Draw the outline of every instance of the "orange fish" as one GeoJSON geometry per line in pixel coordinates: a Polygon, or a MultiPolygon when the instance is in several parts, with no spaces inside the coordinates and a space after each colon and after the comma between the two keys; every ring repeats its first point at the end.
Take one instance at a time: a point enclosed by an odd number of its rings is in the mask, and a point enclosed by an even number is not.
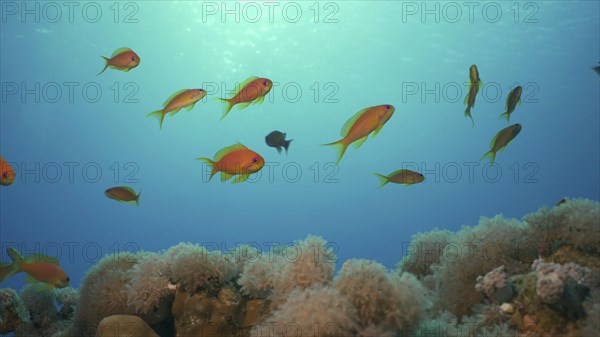
{"type": "Polygon", "coordinates": [[[272,81],[266,78],[250,77],[240,85],[238,90],[233,97],[229,99],[217,98],[217,99],[228,104],[221,120],[229,113],[233,106],[239,104],[240,109],[246,108],[249,104],[258,104],[263,102],[265,97],[271,89],[273,84],[272,81]]]}
{"type": "Polygon", "coordinates": [[[361,110],[346,122],[342,128],[341,135],[343,138],[333,143],[323,144],[329,146],[340,146],[340,152],[336,162],[338,165],[348,146],[353,143],[355,148],[359,148],[372,132],[372,137],[376,136],[381,130],[384,125],[390,118],[396,109],[391,105],[378,105],[361,110]]]}
{"type": "Polygon", "coordinates": [[[233,183],[243,182],[247,180],[250,174],[255,173],[262,169],[265,163],[264,159],[260,155],[238,142],[236,144],[222,149],[215,154],[215,159],[213,160],[206,158],[198,158],[211,166],[212,170],[210,178],[212,178],[217,172],[221,172],[221,177],[222,181],[226,181],[235,175],[237,176],[233,183]]]}
{"type": "Polygon", "coordinates": [[[172,115],[176,114],[180,109],[187,107],[187,111],[191,111],[194,107],[196,103],[200,100],[206,95],[206,91],[202,89],[185,89],[178,91],[169,97],[163,104],[163,109],[158,110],[151,113],[146,116],[156,116],[159,120],[161,130],[162,128],[162,124],[165,117],[169,112],[172,115]]]}
{"type": "Polygon", "coordinates": [[[132,69],[136,67],[140,64],[140,59],[138,55],[133,51],[129,48],[123,47],[118,49],[112,54],[110,59],[106,57],[101,56],[106,62],[104,69],[100,72],[97,76],[101,74],[109,67],[119,70],[127,72],[132,69]]]}
{"type": "Polygon", "coordinates": [[[124,186],[116,186],[118,187],[113,187],[106,190],[105,194],[107,197],[120,202],[124,202],[132,204],[134,203],[139,207],[139,202],[141,191],[137,194],[135,192],[132,188],[124,186]]]}
{"type": "Polygon", "coordinates": [[[0,185],[7,186],[12,184],[16,176],[15,172],[14,171],[10,165],[6,162],[2,156],[0,156],[0,175],[1,173],[0,181],[0,185]]]}
{"type": "Polygon", "coordinates": [[[2,265],[0,282],[1,282],[17,273],[24,272],[28,274],[27,282],[31,283],[40,282],[45,284],[42,290],[50,290],[53,288],[63,288],[69,285],[70,280],[64,271],[60,266],[56,258],[40,254],[33,254],[25,259],[12,247],[7,247],[7,253],[14,262],[10,265],[2,265]]]}
{"type": "Polygon", "coordinates": [[[472,65],[470,68],[469,75],[470,79],[469,86],[469,92],[465,98],[464,103],[468,105],[464,113],[464,114],[471,119],[473,127],[474,125],[474,121],[471,114],[471,110],[474,106],[476,97],[479,90],[483,83],[479,77],[478,69],[476,65],[472,65]]]}
{"type": "Polygon", "coordinates": [[[404,169],[403,169],[392,172],[387,176],[381,174],[375,173],[375,174],[380,180],[380,184],[378,187],[379,189],[388,183],[392,183],[401,184],[407,186],[419,183],[424,181],[424,176],[420,173],[404,169]]]}

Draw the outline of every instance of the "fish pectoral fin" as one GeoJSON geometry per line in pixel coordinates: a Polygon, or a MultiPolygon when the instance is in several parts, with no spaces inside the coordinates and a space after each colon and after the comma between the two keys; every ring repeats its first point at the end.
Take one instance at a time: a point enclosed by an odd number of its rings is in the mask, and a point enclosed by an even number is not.
{"type": "Polygon", "coordinates": [[[25,282],[29,284],[36,284],[41,282],[39,281],[30,275],[26,275],[25,278],[25,282]]]}
{"type": "Polygon", "coordinates": [[[352,143],[353,147],[356,149],[358,149],[366,140],[368,136],[368,135],[366,136],[361,138],[352,143]]]}
{"type": "Polygon", "coordinates": [[[234,184],[244,182],[249,178],[250,174],[246,173],[245,174],[241,174],[236,177],[232,182],[234,184]]]}
{"type": "Polygon", "coordinates": [[[52,285],[47,283],[41,282],[37,282],[37,283],[33,285],[35,291],[38,292],[47,292],[52,291],[55,287],[52,285]]]}
{"type": "Polygon", "coordinates": [[[264,102],[265,96],[266,95],[263,95],[261,96],[253,102],[256,104],[260,104],[264,102]]]}
{"type": "Polygon", "coordinates": [[[232,174],[224,173],[226,172],[221,172],[221,179],[223,182],[228,180],[232,178],[233,176],[232,174]]]}
{"type": "Polygon", "coordinates": [[[376,136],[382,129],[384,125],[383,123],[381,124],[372,132],[371,136],[372,138],[376,136]]]}

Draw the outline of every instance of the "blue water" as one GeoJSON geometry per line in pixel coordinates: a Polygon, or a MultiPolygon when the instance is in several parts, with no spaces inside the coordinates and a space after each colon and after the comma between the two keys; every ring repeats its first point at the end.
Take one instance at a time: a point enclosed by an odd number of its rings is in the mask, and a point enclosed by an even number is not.
{"type": "MultiPolygon", "coordinates": [[[[280,3],[269,18],[269,7],[260,3],[226,3],[236,14],[222,15],[221,2],[163,1],[126,3],[98,2],[82,14],[85,3],[76,3],[72,15],[64,3],[30,2],[33,12],[22,17],[22,2],[2,2],[1,53],[2,87],[0,153],[18,172],[14,184],[0,187],[0,226],[2,261],[7,261],[6,246],[17,246],[25,255],[36,252],[57,256],[77,287],[88,268],[105,254],[125,250],[163,250],[182,241],[198,242],[210,248],[229,249],[244,242],[267,249],[274,244],[287,244],[311,234],[323,236],[335,250],[340,263],[349,258],[373,258],[391,269],[402,257],[413,234],[438,227],[456,230],[462,225],[476,225],[480,217],[500,214],[519,218],[543,205],[553,205],[565,196],[600,199],[600,164],[599,76],[592,69],[600,61],[599,3],[595,1],[559,1],[495,3],[502,11],[496,19],[497,6],[478,4],[471,19],[465,3],[439,3],[439,21],[433,13],[422,17],[422,2],[365,1],[280,3]],[[216,177],[207,182],[208,170],[196,158],[209,156],[238,141],[262,155],[269,164],[261,174],[242,184],[223,183],[216,177]],[[368,139],[359,150],[350,147],[337,167],[335,149],[319,145],[339,140],[341,126],[361,108],[390,103],[397,109],[378,136],[368,139]],[[233,111],[219,122],[223,107],[214,97],[231,97],[235,85],[251,76],[267,77],[276,84],[263,104],[233,111]],[[500,118],[508,92],[518,84],[524,87],[522,101],[510,119],[524,128],[491,167],[479,158],[488,150],[491,138],[509,123],[500,118]],[[155,119],[145,117],[175,91],[186,88],[205,88],[209,94],[190,111],[166,117],[162,131],[155,119]],[[142,58],[140,66],[126,73],[111,69],[96,77],[104,65],[99,55],[108,56],[119,47],[130,47],[142,58]],[[380,190],[374,172],[385,174],[405,167],[425,174],[425,183],[409,186],[389,184],[380,190]],[[476,64],[484,84],[472,112],[476,127],[463,114],[470,65],[476,64]],[[123,184],[142,191],[139,207],[107,199],[105,189],[123,184]],[[285,131],[292,142],[287,155],[265,145],[264,137],[273,130],[285,131]]],[[[22,288],[23,274],[7,280],[3,286],[22,288]]]]}

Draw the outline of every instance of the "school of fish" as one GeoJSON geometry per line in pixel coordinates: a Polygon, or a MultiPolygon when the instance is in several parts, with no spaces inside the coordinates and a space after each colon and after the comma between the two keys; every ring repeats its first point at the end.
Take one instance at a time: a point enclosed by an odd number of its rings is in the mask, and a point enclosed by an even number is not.
{"type": "MultiPolygon", "coordinates": [[[[28,273],[27,281],[40,284],[40,291],[69,286],[69,278],[59,264],[56,258],[38,254],[23,258],[15,248],[9,247],[6,251],[14,263],[10,264],[0,264],[0,282],[18,273],[28,273]]],[[[362,108],[345,122],[340,133],[342,139],[323,145],[335,147],[338,152],[336,164],[339,164],[347,149],[351,144],[357,149],[365,142],[369,135],[375,137],[394,114],[395,108],[391,103],[362,108]]],[[[213,159],[202,157],[198,158],[211,168],[210,178],[220,172],[222,182],[232,179],[233,183],[245,182],[252,174],[259,172],[265,166],[265,160],[260,154],[237,142],[217,151],[213,159]]],[[[250,77],[240,84],[231,98],[214,98],[225,104],[221,120],[225,118],[233,108],[243,109],[251,105],[263,103],[274,84],[269,78],[250,77]]],[[[166,115],[173,115],[185,107],[189,111],[208,94],[201,88],[180,90],[174,93],[163,103],[162,108],[147,115],[158,118],[161,130],[166,115]]],[[[139,66],[141,59],[131,48],[122,47],[113,52],[110,58],[101,56],[106,62],[98,77],[109,68],[127,72],[139,66]]],[[[493,164],[498,153],[503,151],[516,137],[521,132],[522,124],[513,124],[499,131],[492,139],[489,151],[484,154],[480,160],[489,157],[493,164]]],[[[426,178],[421,173],[404,169],[399,169],[387,175],[375,173],[380,181],[379,188],[391,183],[407,186],[423,182],[426,178]]],[[[469,69],[468,91],[464,101],[466,107],[464,114],[475,125],[472,113],[475,105],[477,95],[483,85],[477,66],[473,64],[469,69]]],[[[108,198],[121,202],[139,205],[141,192],[136,193],[132,188],[125,186],[117,186],[106,189],[105,194],[108,198]]],[[[291,140],[286,140],[287,134],[275,129],[265,137],[266,146],[275,148],[280,154],[282,149],[288,150],[291,140]]],[[[505,112],[500,115],[510,122],[510,117],[521,102],[522,86],[516,86],[508,95],[506,99],[505,112]]],[[[0,155],[0,185],[9,187],[14,181],[17,175],[10,164],[0,155]]],[[[600,74],[600,67],[595,67],[594,70],[600,74]]]]}

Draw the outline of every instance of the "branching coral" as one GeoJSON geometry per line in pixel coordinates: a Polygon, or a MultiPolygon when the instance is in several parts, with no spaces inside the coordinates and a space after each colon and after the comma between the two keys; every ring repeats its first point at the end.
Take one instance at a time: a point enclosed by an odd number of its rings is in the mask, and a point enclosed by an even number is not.
{"type": "Polygon", "coordinates": [[[370,325],[381,326],[395,332],[400,331],[405,324],[417,324],[423,317],[428,305],[428,301],[425,295],[425,290],[412,274],[404,273],[400,276],[396,275],[390,275],[384,266],[374,261],[353,259],[346,261],[333,283],[334,287],[339,290],[342,295],[346,296],[356,309],[358,316],[359,327],[363,329],[370,325]]]}
{"type": "Polygon", "coordinates": [[[398,271],[406,271],[411,273],[420,278],[432,273],[430,266],[433,264],[438,264],[443,257],[442,254],[446,246],[453,241],[454,233],[447,230],[436,229],[429,232],[418,233],[413,236],[408,249],[408,254],[397,265],[398,271]]]}
{"type": "Polygon", "coordinates": [[[69,325],[73,315],[74,310],[77,305],[78,297],[78,291],[72,288],[57,289],[41,291],[38,284],[31,284],[24,287],[21,292],[21,298],[28,313],[30,320],[19,325],[15,332],[16,337],[34,336],[49,337],[63,330],[69,325]]]}
{"type": "Polygon", "coordinates": [[[524,217],[524,221],[528,224],[525,234],[529,244],[535,246],[543,256],[547,256],[554,252],[560,245],[570,245],[581,251],[600,252],[600,203],[585,199],[571,199],[565,203],[551,208],[545,207],[524,217]]]}
{"type": "Polygon", "coordinates": [[[296,288],[306,289],[315,284],[328,284],[332,279],[335,267],[336,257],[332,250],[324,239],[316,236],[308,236],[305,240],[296,242],[282,249],[261,253],[256,260],[250,260],[245,264],[242,274],[237,282],[242,288],[242,292],[254,298],[268,299],[272,301],[274,307],[284,302],[288,294],[296,288]]]}
{"type": "Polygon", "coordinates": [[[283,261],[283,257],[279,254],[270,251],[258,255],[256,260],[249,261],[244,265],[243,270],[237,282],[241,287],[242,293],[253,298],[266,299],[270,296],[273,286],[275,275],[282,269],[283,261]]]}
{"type": "Polygon", "coordinates": [[[309,235],[305,240],[296,242],[285,249],[277,260],[279,264],[278,272],[273,274],[273,294],[271,300],[274,307],[282,303],[295,288],[305,289],[317,284],[327,285],[332,280],[335,268],[336,257],[332,249],[328,246],[326,241],[320,237],[309,235]]]}
{"type": "Polygon", "coordinates": [[[357,315],[353,306],[336,288],[316,284],[307,289],[297,288],[290,293],[287,299],[267,320],[253,328],[251,335],[256,336],[264,336],[281,337],[285,336],[312,337],[345,337],[354,335],[357,327],[356,320],[357,315]]]}
{"type": "Polygon", "coordinates": [[[438,297],[435,302],[436,310],[447,310],[459,317],[471,314],[470,308],[483,300],[483,295],[476,290],[474,286],[478,277],[499,266],[512,266],[512,273],[519,269],[522,262],[523,255],[521,250],[522,244],[523,223],[513,219],[506,219],[500,215],[493,218],[482,218],[478,226],[474,227],[463,227],[456,235],[457,241],[450,244],[444,249],[444,257],[439,264],[432,266],[433,274],[432,278],[438,297]]]}
{"type": "Polygon", "coordinates": [[[0,334],[6,334],[15,331],[20,324],[26,324],[30,322],[29,313],[21,299],[13,289],[7,288],[2,288],[0,291],[0,334]]]}
{"type": "Polygon", "coordinates": [[[186,243],[181,243],[166,251],[164,255],[170,270],[169,274],[172,282],[182,288],[191,293],[207,291],[212,292],[218,292],[222,285],[234,280],[237,275],[238,266],[226,255],[219,251],[209,251],[205,248],[196,244],[186,243]]]}
{"type": "Polygon", "coordinates": [[[83,279],[80,291],[80,304],[76,311],[73,323],[68,330],[62,332],[59,336],[95,336],[97,325],[103,318],[117,314],[135,314],[135,309],[128,305],[126,295],[124,291],[125,286],[130,280],[130,273],[128,273],[138,261],[141,257],[137,254],[125,253],[114,253],[106,256],[90,269],[83,279]]]}
{"type": "Polygon", "coordinates": [[[131,278],[125,285],[124,289],[126,296],[128,306],[133,308],[137,314],[142,314],[147,316],[151,315],[156,317],[153,321],[158,323],[167,316],[169,311],[172,300],[173,290],[169,288],[169,278],[167,274],[167,262],[160,254],[152,253],[145,253],[129,271],[131,278]]]}

